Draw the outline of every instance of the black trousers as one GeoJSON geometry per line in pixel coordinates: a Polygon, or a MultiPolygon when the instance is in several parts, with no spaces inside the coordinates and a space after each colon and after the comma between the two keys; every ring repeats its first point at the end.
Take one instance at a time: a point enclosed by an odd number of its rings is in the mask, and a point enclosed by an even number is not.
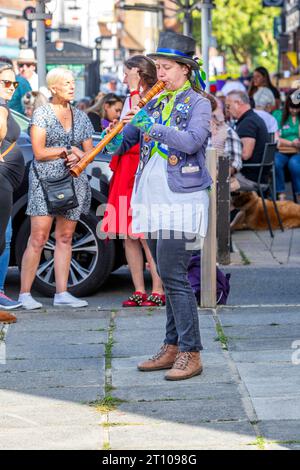
{"type": "Polygon", "coordinates": [[[13,189],[9,183],[4,176],[0,175],[0,257],[4,250],[6,245],[5,240],[6,229],[11,215],[13,204],[13,189]]]}

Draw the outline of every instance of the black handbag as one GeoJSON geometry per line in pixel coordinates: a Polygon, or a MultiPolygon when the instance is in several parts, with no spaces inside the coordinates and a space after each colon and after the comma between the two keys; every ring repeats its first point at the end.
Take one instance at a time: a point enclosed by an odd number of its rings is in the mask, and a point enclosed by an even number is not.
{"type": "MultiPolygon", "coordinates": [[[[47,206],[48,212],[52,215],[59,214],[68,210],[76,208],[79,205],[75,190],[74,180],[69,171],[63,176],[55,178],[40,178],[36,169],[35,162],[33,162],[33,171],[41,186],[47,206]]],[[[72,116],[72,142],[74,142],[74,132],[73,111],[70,107],[72,116]]]]}

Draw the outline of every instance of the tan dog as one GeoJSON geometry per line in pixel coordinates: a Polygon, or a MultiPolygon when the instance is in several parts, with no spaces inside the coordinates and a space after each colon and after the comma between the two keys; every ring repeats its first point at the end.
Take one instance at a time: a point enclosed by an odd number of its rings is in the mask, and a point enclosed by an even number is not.
{"type": "MultiPolygon", "coordinates": [[[[242,213],[231,226],[232,230],[252,229],[253,230],[267,230],[268,226],[264,212],[262,201],[256,192],[242,192],[232,197],[232,203],[236,209],[240,209],[242,213]]],[[[283,227],[287,229],[300,227],[300,204],[297,204],[291,201],[277,201],[278,210],[282,221],[283,227]]],[[[272,201],[268,200],[265,200],[269,216],[271,223],[272,229],[280,229],[278,221],[272,201]]]]}

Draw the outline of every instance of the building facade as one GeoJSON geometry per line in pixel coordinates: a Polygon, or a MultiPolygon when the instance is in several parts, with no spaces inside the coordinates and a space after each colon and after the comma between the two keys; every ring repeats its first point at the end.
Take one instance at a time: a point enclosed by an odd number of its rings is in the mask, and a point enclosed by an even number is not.
{"type": "Polygon", "coordinates": [[[19,56],[19,38],[27,38],[28,25],[27,21],[23,17],[23,9],[27,6],[25,0],[0,0],[0,55],[8,56],[13,59],[19,56]]]}

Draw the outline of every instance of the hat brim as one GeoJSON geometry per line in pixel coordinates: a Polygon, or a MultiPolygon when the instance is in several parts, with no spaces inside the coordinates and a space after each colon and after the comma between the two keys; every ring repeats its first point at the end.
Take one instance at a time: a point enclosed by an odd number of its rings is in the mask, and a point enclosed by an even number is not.
{"type": "Polygon", "coordinates": [[[193,68],[191,69],[198,70],[199,66],[197,62],[193,59],[185,58],[178,55],[167,54],[161,53],[153,53],[151,54],[147,54],[147,58],[148,57],[154,60],[160,58],[165,58],[169,60],[173,60],[190,66],[193,68]]]}
{"type": "Polygon", "coordinates": [[[34,59],[24,58],[26,59],[18,58],[17,61],[17,63],[32,64],[37,64],[37,60],[33,58],[34,59]]]}

